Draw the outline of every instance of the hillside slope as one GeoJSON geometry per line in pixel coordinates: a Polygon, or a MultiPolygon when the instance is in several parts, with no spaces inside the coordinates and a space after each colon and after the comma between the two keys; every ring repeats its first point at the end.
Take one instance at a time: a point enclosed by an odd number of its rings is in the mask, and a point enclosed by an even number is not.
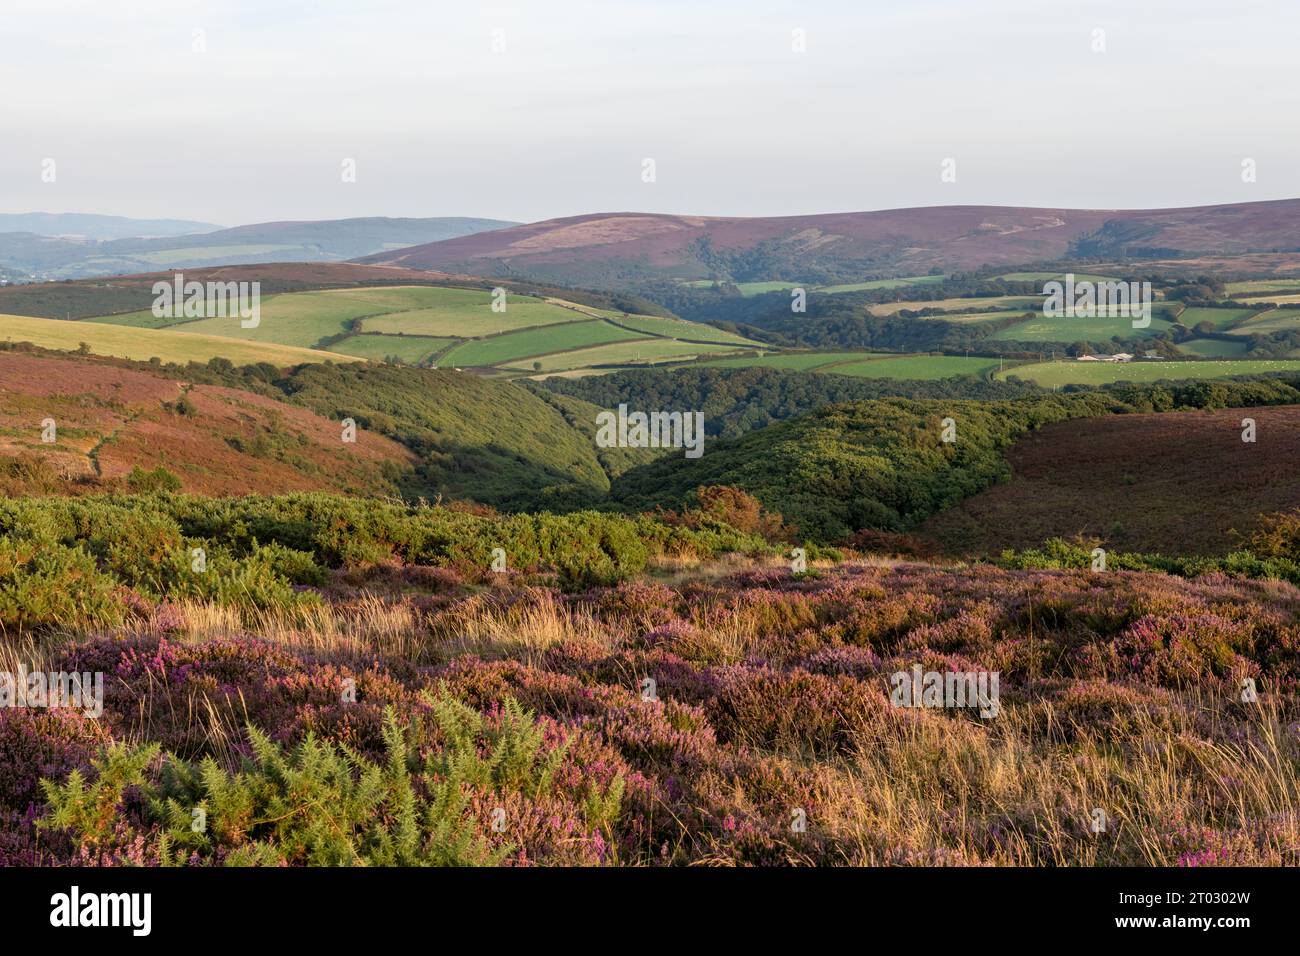
{"type": "Polygon", "coordinates": [[[963,269],[1057,259],[1073,252],[1094,255],[1138,255],[1181,253],[1233,253],[1300,248],[1300,200],[1159,210],[1088,210],[982,206],[948,206],[791,217],[723,218],[636,213],[605,213],[550,220],[365,257],[362,261],[417,268],[460,269],[481,274],[519,274],[573,282],[608,283],[633,277],[725,277],[740,281],[793,277],[799,273],[847,271],[915,276],[933,269],[963,269]]]}
{"type": "Polygon", "coordinates": [[[324,488],[356,494],[396,494],[470,501],[505,508],[572,507],[597,503],[607,495],[611,477],[650,461],[657,452],[641,449],[599,449],[593,441],[596,407],[575,398],[543,398],[523,386],[455,372],[369,364],[306,364],[284,371],[265,364],[232,369],[224,364],[160,365],[57,353],[0,342],[0,463],[13,470],[13,455],[24,454],[43,463],[40,469],[97,486],[139,467],[147,472],[161,465],[181,475],[186,489],[225,494],[324,488]],[[350,417],[359,428],[356,443],[343,442],[342,422],[350,417]],[[43,442],[42,423],[54,418],[58,442],[43,442]]]}
{"type": "Polygon", "coordinates": [[[379,494],[395,491],[392,475],[412,468],[416,457],[396,442],[362,429],[355,443],[342,442],[340,424],[300,406],[241,389],[187,381],[146,368],[92,358],[0,351],[0,483],[33,481],[26,491],[57,490],[48,483],[60,479],[58,490],[96,491],[116,487],[137,467],[146,472],[162,466],[179,478],[183,490],[215,494],[277,493],[292,490],[327,490],[379,494]],[[53,442],[46,442],[45,425],[54,422],[53,442]]]}
{"type": "Polygon", "coordinates": [[[1258,529],[1262,515],[1300,506],[1300,485],[1290,478],[1300,454],[1300,405],[1104,417],[1050,425],[1024,436],[1006,451],[1012,477],[928,520],[916,534],[953,555],[996,555],[1001,549],[1034,547],[1051,537],[1085,536],[1098,539],[1110,550],[1180,554],[1222,555],[1242,545],[1243,537],[1258,529]],[[1248,417],[1256,421],[1256,442],[1242,442],[1242,419],[1248,417]]]}

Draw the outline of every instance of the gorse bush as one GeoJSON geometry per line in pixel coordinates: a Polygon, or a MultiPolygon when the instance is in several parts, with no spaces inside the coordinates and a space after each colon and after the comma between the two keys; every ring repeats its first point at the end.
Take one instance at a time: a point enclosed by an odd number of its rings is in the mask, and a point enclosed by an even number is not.
{"type": "Polygon", "coordinates": [[[730,551],[761,553],[770,549],[762,537],[714,520],[692,529],[642,517],[590,512],[561,515],[476,515],[462,511],[309,493],[275,497],[211,498],[166,494],[0,500],[0,627],[7,629],[121,619],[129,593],[151,600],[190,598],[215,601],[248,611],[293,611],[318,600],[300,588],[326,585],[329,570],[364,568],[386,562],[437,566],[485,573],[497,548],[505,552],[509,569],[554,572],[568,591],[611,584],[643,570],[655,555],[689,555],[706,559],[730,551]]]}
{"type": "Polygon", "coordinates": [[[116,583],[111,576],[100,571],[93,557],[82,548],[43,543],[35,539],[0,536],[0,630],[23,630],[47,624],[68,624],[101,625],[121,621],[123,608],[115,592],[116,583]]]}
{"type": "MultiPolygon", "coordinates": [[[[1156,571],[1184,577],[1194,577],[1217,572],[1238,577],[1276,579],[1300,586],[1300,562],[1284,555],[1242,550],[1220,557],[1187,557],[1156,554],[1109,551],[1104,554],[1104,569],[1110,571],[1156,571]]],[[[997,562],[1001,567],[1026,570],[1041,569],[1087,570],[1093,568],[1095,542],[1073,541],[1055,538],[1047,541],[1041,547],[1017,551],[1008,549],[1002,552],[997,562]]],[[[1264,543],[1275,540],[1273,532],[1262,532],[1264,543]]]]}
{"type": "MultiPolygon", "coordinates": [[[[64,782],[41,781],[49,808],[39,827],[71,836],[91,862],[147,862],[168,865],[496,865],[518,849],[478,815],[485,806],[546,798],[566,757],[567,745],[550,743],[540,725],[513,700],[505,699],[493,720],[444,695],[433,695],[414,729],[402,725],[390,708],[383,727],[384,754],[375,761],[347,746],[318,739],[314,734],[288,750],[254,726],[246,728],[252,751],[238,770],[227,770],[211,757],[194,764],[163,753],[157,744],[108,746],[86,774],[74,768],[64,782]]],[[[616,819],[624,782],[616,777],[608,786],[592,788],[584,802],[585,825],[594,839],[616,819]]],[[[503,805],[495,819],[504,822],[506,811],[503,805]]]]}

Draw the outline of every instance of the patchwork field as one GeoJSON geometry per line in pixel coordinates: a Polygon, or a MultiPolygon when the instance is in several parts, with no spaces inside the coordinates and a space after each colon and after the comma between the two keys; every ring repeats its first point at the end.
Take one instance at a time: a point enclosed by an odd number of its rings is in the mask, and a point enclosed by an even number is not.
{"type": "Polygon", "coordinates": [[[1204,358],[1242,358],[1249,350],[1249,345],[1244,341],[1226,341],[1218,339],[1196,339],[1178,344],[1179,351],[1188,354],[1204,358]]]}
{"type": "Polygon", "coordinates": [[[1133,326],[1134,319],[1128,316],[1048,317],[1040,313],[1031,319],[994,332],[989,338],[1000,341],[1046,342],[1103,341],[1117,336],[1123,339],[1156,335],[1169,329],[1172,324],[1169,305],[1158,303],[1153,306],[1150,326],[1141,330],[1133,326]]]}
{"type": "Polygon", "coordinates": [[[689,360],[701,355],[728,350],[723,347],[703,345],[662,338],[634,338],[623,342],[539,356],[531,360],[515,361],[502,366],[512,371],[529,372],[546,372],[587,368],[595,366],[625,366],[689,360]]]}
{"type": "Polygon", "coordinates": [[[84,346],[92,354],[146,361],[155,358],[170,363],[205,362],[214,357],[225,358],[238,365],[266,362],[283,367],[307,362],[348,361],[348,356],[326,351],[295,347],[269,342],[249,341],[183,331],[161,330],[5,315],[0,315],[0,338],[12,342],[29,342],[48,349],[74,351],[84,346]]]}
{"type": "Polygon", "coordinates": [[[374,361],[396,360],[408,364],[444,363],[458,367],[488,369],[508,366],[511,372],[545,369],[574,369],[584,360],[606,364],[632,364],[764,346],[741,336],[700,323],[600,309],[562,300],[509,292],[502,311],[494,311],[494,295],[489,289],[410,285],[394,285],[284,293],[263,298],[259,326],[245,329],[238,318],[158,319],[149,310],[94,317],[82,325],[218,335],[246,341],[308,347],[374,361]],[[626,342],[625,349],[604,348],[626,342]]]}
{"type": "Polygon", "coordinates": [[[1244,335],[1259,334],[1300,329],[1300,309],[1274,309],[1261,314],[1228,331],[1232,334],[1244,335]]]}
{"type": "Polygon", "coordinates": [[[917,355],[871,359],[860,361],[834,364],[817,368],[820,372],[866,378],[887,378],[903,380],[937,380],[962,375],[983,375],[999,368],[999,360],[979,357],[917,355]]]}
{"type": "Polygon", "coordinates": [[[1212,379],[1236,376],[1300,371],[1300,360],[1214,360],[1208,361],[1142,361],[1126,363],[1113,363],[1066,361],[1032,363],[1008,368],[994,376],[1001,379],[1013,375],[1048,388],[1072,384],[1101,385],[1124,381],[1146,383],[1168,380],[1212,379]]]}

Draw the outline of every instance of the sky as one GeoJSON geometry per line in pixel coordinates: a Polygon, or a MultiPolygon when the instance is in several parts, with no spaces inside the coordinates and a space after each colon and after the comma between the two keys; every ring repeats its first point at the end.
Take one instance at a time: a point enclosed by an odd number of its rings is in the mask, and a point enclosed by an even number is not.
{"type": "Polygon", "coordinates": [[[616,210],[740,216],[785,215],[951,204],[1148,208],[1300,197],[1300,84],[1294,74],[1300,7],[1294,0],[1102,0],[858,0],[852,2],[541,0],[485,4],[448,0],[0,0],[0,212],[77,212],[193,219],[221,224],[357,216],[475,216],[523,221],[616,210]]]}

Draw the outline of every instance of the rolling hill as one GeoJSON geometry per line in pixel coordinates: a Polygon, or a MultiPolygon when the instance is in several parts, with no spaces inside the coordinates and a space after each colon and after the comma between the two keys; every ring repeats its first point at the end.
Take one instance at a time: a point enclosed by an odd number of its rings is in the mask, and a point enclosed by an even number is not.
{"type": "Polygon", "coordinates": [[[605,287],[634,278],[726,278],[737,281],[760,281],[851,272],[911,276],[942,269],[964,269],[1055,260],[1071,255],[1134,257],[1248,253],[1300,249],[1300,200],[1277,201],[1161,210],[1088,210],[982,206],[949,206],[771,218],[728,218],[623,212],[584,215],[501,229],[363,257],[361,261],[415,268],[448,269],[488,275],[517,275],[605,287]]]}
{"type": "MultiPolygon", "coordinates": [[[[486,374],[516,376],[662,363],[761,349],[763,344],[713,326],[623,310],[619,298],[506,282],[504,297],[498,300],[493,282],[397,268],[334,264],[284,264],[185,271],[187,281],[263,281],[260,324],[248,329],[225,317],[154,316],[151,307],[153,281],[172,281],[172,273],[17,287],[0,291],[0,311],[5,307],[82,321],[70,324],[93,330],[83,340],[74,329],[22,324],[23,334],[49,347],[75,347],[84,340],[96,351],[138,359],[157,354],[157,332],[194,337],[218,337],[273,346],[287,346],[383,362],[479,369],[486,374]],[[94,332],[117,327],[116,337],[94,332]],[[104,349],[110,339],[117,351],[104,349]]],[[[251,361],[244,346],[236,362],[251,361]]],[[[172,348],[164,359],[182,359],[172,348]]],[[[304,360],[325,360],[332,355],[316,355],[304,360]]],[[[283,364],[282,360],[268,355],[264,360],[283,364]]]]}
{"type": "Polygon", "coordinates": [[[130,238],[173,237],[220,231],[223,227],[215,224],[188,220],[166,219],[139,219],[130,217],[72,213],[56,214],[35,212],[24,214],[0,213],[0,233],[20,232],[50,237],[61,237],[94,240],[110,240],[130,238]]]}
{"type": "MultiPolygon", "coordinates": [[[[201,229],[192,234],[147,238],[157,226],[144,221],[136,228],[127,223],[121,229],[139,228],[143,231],[121,238],[62,238],[28,229],[0,233],[0,266],[41,279],[77,278],[149,271],[169,267],[195,268],[241,263],[340,261],[417,244],[448,239],[512,224],[496,220],[465,218],[399,218],[371,217],[339,220],[270,222],[211,230],[201,229]]],[[[95,228],[74,218],[69,224],[95,228]]]]}

